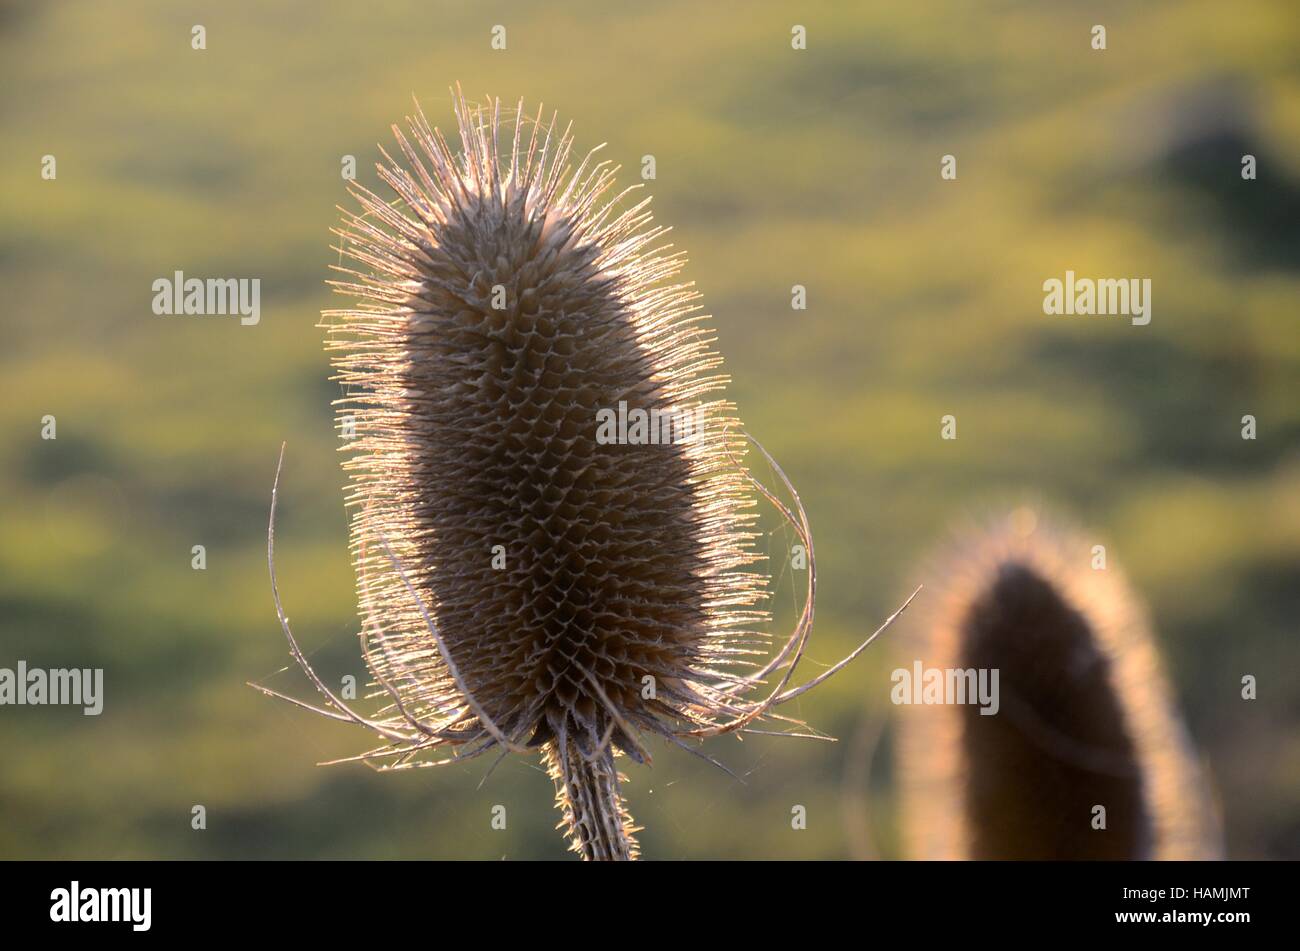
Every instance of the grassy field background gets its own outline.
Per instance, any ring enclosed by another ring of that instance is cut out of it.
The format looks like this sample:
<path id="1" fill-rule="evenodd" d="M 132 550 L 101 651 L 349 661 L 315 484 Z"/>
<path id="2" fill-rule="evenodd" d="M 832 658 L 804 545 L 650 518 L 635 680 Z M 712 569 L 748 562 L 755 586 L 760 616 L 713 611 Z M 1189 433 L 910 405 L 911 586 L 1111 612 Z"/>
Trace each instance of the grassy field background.
<path id="1" fill-rule="evenodd" d="M 394 775 L 313 763 L 364 749 L 369 737 L 256 695 L 246 680 L 306 694 L 275 623 L 265 568 L 266 513 L 278 447 L 288 441 L 278 548 L 281 589 L 298 633 L 330 676 L 361 673 L 345 518 L 318 311 L 337 304 L 324 286 L 345 154 L 374 185 L 373 161 L 417 96 L 434 124 L 450 125 L 449 85 L 559 109 L 585 147 L 606 141 L 630 184 L 645 153 L 656 156 L 655 201 L 713 315 L 743 418 L 800 487 L 817 537 L 821 587 L 811 660 L 828 664 L 879 623 L 914 585 L 921 560 L 958 520 L 984 518 L 1029 495 L 1089 526 L 1149 602 L 1182 709 L 1219 790 L 1230 856 L 1300 858 L 1300 332 L 1300 15 L 1291 2 L 1190 2 L 745 5 L 442 3 L 0 3 L 0 253 L 4 339 L 0 352 L 0 665 L 105 667 L 105 713 L 11 706 L 0 710 L 0 857 L 560 857 L 549 782 L 534 764 L 511 758 L 478 788 L 489 762 Z M 848 857 L 865 815 L 876 855 L 897 855 L 887 728 L 872 768 L 851 768 L 877 725 L 887 725 L 890 651 L 882 645 L 800 704 L 798 714 L 846 743 L 721 739 L 709 750 L 747 778 L 743 786 L 681 751 L 663 750 L 652 770 L 632 768 L 629 795 L 647 857 Z M 1153 279 L 1152 324 L 1044 317 L 1041 282 L 1065 273 Z M 173 273 L 262 279 L 262 323 L 153 316 L 151 282 Z M 795 607 L 790 578 L 781 578 L 779 622 Z M 1258 156 L 1259 180 L 1241 181 L 1241 154 Z M 1259 677 L 1259 700 L 1239 699 L 1244 673 Z M 790 310 L 791 285 L 808 287 L 808 310 Z M 939 179 L 943 154 L 958 156 L 958 180 Z M 1107 26 L 1108 50 L 1089 49 L 1092 24 Z M 939 439 L 942 415 L 958 417 L 958 440 Z M 807 26 L 808 50 L 791 50 L 791 24 Z M 508 806 L 508 830 L 489 828 L 493 804 Z M 789 828 L 794 803 L 808 807 L 807 831 Z M 489 48 L 492 25 L 507 26 L 508 49 Z M 1258 440 L 1239 438 L 1245 413 L 1258 418 Z M 207 50 L 191 50 L 191 25 L 207 27 Z M 207 570 L 190 569 L 193 544 L 207 546 Z M 58 440 L 39 438 L 44 415 L 57 416 Z M 191 830 L 192 805 L 207 807 L 207 830 Z M 57 180 L 40 179 L 43 155 L 57 157 Z"/>

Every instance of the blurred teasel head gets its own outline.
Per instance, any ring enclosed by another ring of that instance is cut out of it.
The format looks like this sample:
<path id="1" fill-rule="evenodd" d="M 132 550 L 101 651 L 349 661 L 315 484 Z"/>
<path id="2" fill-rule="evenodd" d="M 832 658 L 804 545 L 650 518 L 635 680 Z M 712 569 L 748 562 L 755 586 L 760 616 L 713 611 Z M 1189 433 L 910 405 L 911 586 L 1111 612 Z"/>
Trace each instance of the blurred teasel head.
<path id="1" fill-rule="evenodd" d="M 472 108 L 456 90 L 454 105 L 461 146 L 457 154 L 418 109 L 407 134 L 393 127 L 402 160 L 385 155 L 377 173 L 397 197 L 390 202 L 351 182 L 359 212 L 345 212 L 338 251 L 353 264 L 334 288 L 357 303 L 323 315 L 338 378 L 347 393 L 337 410 L 352 438 L 344 446 L 363 651 L 381 709 L 367 717 L 347 706 L 310 670 L 275 600 L 292 653 L 326 701 L 316 712 L 371 728 L 383 744 L 356 758 L 388 770 L 437 765 L 493 751 L 540 754 L 552 778 L 571 848 L 590 860 L 635 857 L 634 829 L 621 798 L 614 754 L 649 763 L 648 736 L 691 749 L 704 737 L 755 730 L 777 707 L 844 666 L 858 651 L 803 687 L 790 686 L 814 621 L 815 563 L 807 516 L 780 468 L 758 447 L 787 490 L 788 506 L 753 477 L 744 464 L 748 440 L 723 393 L 726 381 L 691 284 L 676 281 L 685 257 L 664 243 L 646 205 L 612 192 L 617 169 L 589 153 L 572 168 L 573 138 L 555 119 L 502 109 L 497 99 Z M 790 635 L 772 643 L 765 629 L 767 576 L 756 568 L 757 495 L 770 500 L 807 549 L 808 573 L 803 609 Z"/>
<path id="2" fill-rule="evenodd" d="M 1217 857 L 1219 837 L 1217 812 L 1171 696 L 1146 612 L 1106 550 L 1075 531 L 1046 523 L 1035 509 L 1023 506 L 990 528 L 969 532 L 934 561 L 932 596 L 912 635 L 901 640 L 900 661 L 926 671 L 997 672 L 995 714 L 971 703 L 898 705 L 898 786 L 905 857 L 933 859 L 1185 859 Z"/>

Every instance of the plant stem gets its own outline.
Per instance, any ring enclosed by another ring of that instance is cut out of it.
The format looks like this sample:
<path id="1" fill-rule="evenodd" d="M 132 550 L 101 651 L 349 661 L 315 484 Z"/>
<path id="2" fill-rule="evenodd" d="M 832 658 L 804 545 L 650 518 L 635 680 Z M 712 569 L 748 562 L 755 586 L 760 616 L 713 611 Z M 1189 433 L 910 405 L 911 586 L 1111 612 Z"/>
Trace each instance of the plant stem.
<path id="1" fill-rule="evenodd" d="M 619 791 L 620 776 L 614 764 L 613 750 L 607 745 L 591 763 L 570 743 L 563 753 L 553 740 L 543 748 L 543 760 L 556 787 L 556 804 L 562 811 L 571 850 L 580 853 L 584 860 L 595 861 L 633 860 L 639 854 L 631 818 L 626 809 Z"/>

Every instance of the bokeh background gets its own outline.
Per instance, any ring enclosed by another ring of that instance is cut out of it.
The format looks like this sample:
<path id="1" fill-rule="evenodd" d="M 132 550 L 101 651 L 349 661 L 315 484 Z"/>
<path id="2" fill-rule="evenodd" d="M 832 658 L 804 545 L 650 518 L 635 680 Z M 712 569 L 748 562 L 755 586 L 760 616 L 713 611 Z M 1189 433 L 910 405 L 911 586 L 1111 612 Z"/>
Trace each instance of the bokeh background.
<path id="1" fill-rule="evenodd" d="M 307 695 L 276 626 L 265 569 L 265 522 L 278 447 L 288 441 L 278 548 L 282 592 L 300 638 L 330 677 L 361 673 L 328 367 L 316 321 L 334 301 L 325 286 L 343 155 L 356 155 L 362 183 L 416 94 L 435 125 L 450 124 L 449 85 L 560 109 L 586 147 L 606 141 L 631 182 L 645 153 L 656 156 L 655 208 L 683 248 L 718 330 L 742 416 L 800 486 L 818 541 L 820 596 L 808 674 L 846 652 L 913 588 L 920 562 L 957 521 L 989 515 L 1029 493 L 1091 528 L 1148 601 L 1187 725 L 1215 780 L 1230 857 L 1300 857 L 1300 455 L 1300 11 L 1293 2 L 805 4 L 704 4 L 173 3 L 0 3 L 0 273 L 4 335 L 0 353 L 0 665 L 105 667 L 106 706 L 98 719 L 69 708 L 0 708 L 0 857 L 561 857 L 549 782 L 534 764 L 510 758 L 480 787 L 490 761 L 390 775 L 314 762 L 367 749 L 368 736 L 256 694 L 246 680 Z M 681 751 L 664 749 L 651 770 L 632 768 L 628 791 L 647 857 L 831 857 L 898 854 L 888 721 L 890 653 L 882 646 L 800 703 L 798 714 L 844 743 L 719 739 L 708 750 L 747 778 L 743 785 Z M 1041 283 L 1065 272 L 1153 279 L 1152 324 L 1043 316 Z M 262 279 L 262 323 L 153 316 L 151 282 L 173 273 Z M 796 606 L 787 571 L 776 594 L 779 626 Z M 1259 700 L 1240 699 L 1242 674 L 1259 677 Z M 943 154 L 958 156 L 958 181 L 939 179 Z M 1240 179 L 1242 154 L 1258 156 L 1258 181 Z M 808 830 L 790 830 L 791 804 L 807 806 Z M 791 285 L 808 287 L 808 310 L 790 310 Z M 491 805 L 507 805 L 508 830 L 489 828 Z M 958 417 L 958 440 L 938 438 L 943 414 Z M 1107 26 L 1108 50 L 1089 48 L 1092 24 Z M 489 49 L 492 25 L 507 26 L 507 51 Z M 39 439 L 43 415 L 57 416 L 57 441 Z M 1259 439 L 1239 438 L 1245 413 L 1258 417 Z M 207 570 L 191 570 L 191 545 L 207 546 Z M 790 49 L 794 23 L 807 26 L 808 50 Z M 190 49 L 192 25 L 207 27 L 207 50 Z M 207 830 L 191 830 L 192 805 L 207 807 Z M 40 179 L 44 154 L 57 156 L 57 180 Z M 780 557 L 791 540 L 778 530 L 769 542 Z"/>

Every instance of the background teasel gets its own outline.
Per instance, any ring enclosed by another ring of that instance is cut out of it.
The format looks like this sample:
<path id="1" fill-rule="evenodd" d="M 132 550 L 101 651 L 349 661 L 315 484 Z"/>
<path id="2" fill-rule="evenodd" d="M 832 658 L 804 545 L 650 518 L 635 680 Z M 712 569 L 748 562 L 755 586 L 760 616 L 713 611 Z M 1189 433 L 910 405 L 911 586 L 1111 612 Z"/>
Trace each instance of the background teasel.
<path id="1" fill-rule="evenodd" d="M 667 229 L 652 226 L 647 200 L 623 207 L 631 188 L 610 196 L 616 170 L 589 153 L 572 169 L 573 138 L 555 119 L 502 110 L 498 99 L 471 108 L 456 90 L 455 111 L 462 148 L 458 156 L 419 111 L 406 134 L 393 127 L 405 164 L 388 157 L 378 174 L 399 196 L 393 204 L 352 183 L 363 214 L 346 213 L 339 252 L 364 268 L 334 286 L 360 303 L 325 315 L 338 378 L 349 391 L 338 412 L 357 432 L 346 449 L 364 656 L 386 706 L 373 718 L 354 712 L 314 673 L 291 634 L 275 585 L 273 500 L 268 551 L 276 606 L 293 655 L 326 701 L 323 715 L 367 726 L 385 742 L 357 759 L 389 769 L 440 765 L 489 752 L 542 752 L 573 849 L 589 859 L 635 858 L 635 830 L 620 797 L 614 752 L 648 764 L 647 735 L 696 751 L 687 742 L 726 733 L 750 732 L 778 706 L 828 678 L 871 642 L 798 689 L 789 686 L 812 626 L 816 570 L 807 516 L 779 466 L 763 452 L 794 501 L 788 509 L 742 465 L 746 438 L 741 432 L 690 284 L 672 283 L 685 256 L 657 243 Z M 792 633 L 770 656 L 761 603 L 768 581 L 754 566 L 754 490 L 775 505 L 807 550 L 805 603 Z M 667 444 L 603 444 L 597 441 L 597 413 L 623 403 L 646 410 L 692 410 L 698 427 L 689 439 Z"/>
<path id="2" fill-rule="evenodd" d="M 903 666 L 919 659 L 925 668 L 999 669 L 999 711 L 983 717 L 977 705 L 898 706 L 897 782 L 904 856 L 929 859 L 1189 859 L 1218 857 L 1221 848 L 1218 812 L 1173 702 L 1146 612 L 1113 561 L 1103 562 L 1080 533 L 1043 521 L 1035 508 L 1021 507 L 988 529 L 970 531 L 934 561 L 927 584 L 928 600 L 897 652 Z M 1094 807 L 1105 806 L 1105 829 L 1094 828 Z"/>

